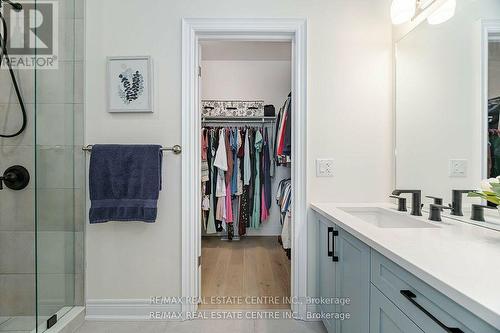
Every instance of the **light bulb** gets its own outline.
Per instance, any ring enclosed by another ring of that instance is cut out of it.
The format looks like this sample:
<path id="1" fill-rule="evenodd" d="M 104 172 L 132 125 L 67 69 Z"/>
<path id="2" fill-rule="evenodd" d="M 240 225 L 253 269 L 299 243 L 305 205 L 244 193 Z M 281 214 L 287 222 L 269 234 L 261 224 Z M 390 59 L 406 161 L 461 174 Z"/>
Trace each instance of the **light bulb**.
<path id="1" fill-rule="evenodd" d="M 393 24 L 397 25 L 408 22 L 414 17 L 416 10 L 416 0 L 393 0 L 391 6 L 391 17 Z"/>
<path id="2" fill-rule="evenodd" d="M 419 8 L 423 10 L 424 9 L 426 8 L 436 0 L 420 0 L 418 3 Z"/>
<path id="3" fill-rule="evenodd" d="M 442 4 L 439 8 L 428 17 L 427 20 L 429 24 L 434 25 L 440 24 L 445 22 L 452 18 L 455 14 L 456 8 L 456 0 L 447 0 L 446 2 Z"/>

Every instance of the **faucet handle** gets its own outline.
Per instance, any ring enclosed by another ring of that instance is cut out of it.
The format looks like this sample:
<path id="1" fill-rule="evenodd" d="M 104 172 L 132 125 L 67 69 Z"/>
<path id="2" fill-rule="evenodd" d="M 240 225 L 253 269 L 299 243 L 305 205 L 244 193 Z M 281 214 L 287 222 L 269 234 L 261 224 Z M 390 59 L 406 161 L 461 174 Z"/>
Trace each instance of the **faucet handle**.
<path id="1" fill-rule="evenodd" d="M 429 220 L 438 222 L 442 221 L 441 214 L 441 212 L 445 209 L 452 209 L 451 207 L 442 205 L 434 204 L 430 204 L 429 216 Z"/>
<path id="2" fill-rule="evenodd" d="M 390 198 L 393 198 L 398 200 L 398 211 L 402 212 L 406 212 L 407 210 L 407 204 L 406 206 L 407 199 L 403 197 L 400 197 L 395 195 L 391 195 Z"/>
<path id="3" fill-rule="evenodd" d="M 438 197 L 432 196 L 426 196 L 426 198 L 432 199 L 434 204 L 439 205 L 443 205 L 443 199 Z"/>

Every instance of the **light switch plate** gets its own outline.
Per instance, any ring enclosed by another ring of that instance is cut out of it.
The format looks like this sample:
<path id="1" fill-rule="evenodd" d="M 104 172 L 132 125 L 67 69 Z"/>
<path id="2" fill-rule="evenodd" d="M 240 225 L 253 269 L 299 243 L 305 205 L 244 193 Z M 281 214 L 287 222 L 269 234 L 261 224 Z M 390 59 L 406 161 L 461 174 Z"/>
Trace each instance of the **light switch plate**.
<path id="1" fill-rule="evenodd" d="M 334 163 L 333 159 L 317 159 L 316 162 L 316 169 L 317 169 L 316 173 L 317 177 L 333 177 L 334 175 L 333 171 Z"/>
<path id="2" fill-rule="evenodd" d="M 450 160 L 450 177 L 466 177 L 467 175 L 467 160 L 460 159 L 452 159 L 454 160 Z"/>

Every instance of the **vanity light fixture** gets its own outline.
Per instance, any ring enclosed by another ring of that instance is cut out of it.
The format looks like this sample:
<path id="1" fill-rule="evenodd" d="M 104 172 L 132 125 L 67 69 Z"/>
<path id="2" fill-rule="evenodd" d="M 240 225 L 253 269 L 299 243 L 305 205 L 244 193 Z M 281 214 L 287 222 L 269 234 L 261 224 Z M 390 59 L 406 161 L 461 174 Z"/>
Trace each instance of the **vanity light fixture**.
<path id="1" fill-rule="evenodd" d="M 438 0 L 392 0 L 391 7 L 391 19 L 394 25 L 399 25 L 413 20 Z M 456 0 L 446 0 L 436 9 L 427 18 L 429 24 L 435 25 L 445 22 L 454 16 L 456 9 Z"/>
<path id="2" fill-rule="evenodd" d="M 391 6 L 391 17 L 393 24 L 397 25 L 405 23 L 411 20 L 415 16 L 417 5 L 417 0 L 393 0 Z"/>
<path id="3" fill-rule="evenodd" d="M 427 19 L 428 23 L 432 25 L 435 25 L 443 23 L 447 21 L 452 18 L 455 14 L 456 8 L 456 0 L 448 0 L 440 6 L 436 11 L 429 15 Z"/>

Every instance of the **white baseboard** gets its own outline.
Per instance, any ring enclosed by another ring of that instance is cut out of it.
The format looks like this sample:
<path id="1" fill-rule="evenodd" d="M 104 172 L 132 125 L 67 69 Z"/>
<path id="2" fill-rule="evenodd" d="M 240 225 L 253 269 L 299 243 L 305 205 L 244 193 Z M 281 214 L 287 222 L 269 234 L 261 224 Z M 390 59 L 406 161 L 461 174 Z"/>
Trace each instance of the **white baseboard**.
<path id="1" fill-rule="evenodd" d="M 91 321 L 137 321 L 154 320 L 175 321 L 182 320 L 174 315 L 172 316 L 165 316 L 170 313 L 174 314 L 182 312 L 181 304 L 152 304 L 150 299 L 95 299 L 86 301 L 86 315 L 85 319 Z M 153 317 L 152 314 L 157 314 L 157 317 Z"/>

